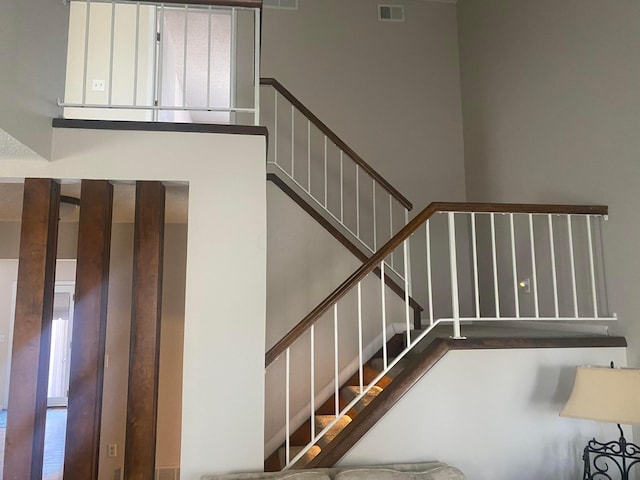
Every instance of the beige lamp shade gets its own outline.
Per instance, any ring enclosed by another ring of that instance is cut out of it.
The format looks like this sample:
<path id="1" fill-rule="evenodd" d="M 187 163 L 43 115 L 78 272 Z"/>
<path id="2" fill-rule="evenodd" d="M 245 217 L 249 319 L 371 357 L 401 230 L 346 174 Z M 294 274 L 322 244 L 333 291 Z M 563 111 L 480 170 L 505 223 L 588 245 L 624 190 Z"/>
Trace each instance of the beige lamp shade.
<path id="1" fill-rule="evenodd" d="M 575 383 L 570 397 L 560 414 L 561 416 L 596 420 L 606 422 L 625 424 L 640 425 L 640 370 L 623 368 L 593 367 L 582 366 L 577 368 Z"/>

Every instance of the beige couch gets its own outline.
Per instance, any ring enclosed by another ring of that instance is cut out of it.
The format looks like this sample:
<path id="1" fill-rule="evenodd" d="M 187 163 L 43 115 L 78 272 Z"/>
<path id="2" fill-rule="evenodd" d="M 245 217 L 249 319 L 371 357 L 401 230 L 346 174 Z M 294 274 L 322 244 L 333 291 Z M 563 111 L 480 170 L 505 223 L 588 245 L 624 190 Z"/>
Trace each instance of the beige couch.
<path id="1" fill-rule="evenodd" d="M 241 473 L 222 475 L 205 475 L 200 478 L 204 480 L 465 480 L 466 478 L 461 471 L 444 463 L 434 462 L 353 467 L 322 468 L 303 470 L 289 470 L 281 472 L 257 473 Z"/>

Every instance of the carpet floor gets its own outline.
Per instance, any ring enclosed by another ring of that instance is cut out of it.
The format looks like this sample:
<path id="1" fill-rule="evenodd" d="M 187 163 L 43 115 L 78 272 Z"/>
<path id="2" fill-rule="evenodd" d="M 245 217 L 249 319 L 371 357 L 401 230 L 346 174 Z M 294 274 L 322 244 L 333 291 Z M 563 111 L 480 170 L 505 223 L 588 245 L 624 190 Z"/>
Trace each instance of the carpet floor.
<path id="1" fill-rule="evenodd" d="M 47 409 L 43 471 L 43 480 L 61 480 L 63 468 L 67 412 L 66 408 Z M 0 424 L 0 480 L 2 480 L 3 475 L 5 438 L 6 428 L 6 410 L 0 413 Z"/>

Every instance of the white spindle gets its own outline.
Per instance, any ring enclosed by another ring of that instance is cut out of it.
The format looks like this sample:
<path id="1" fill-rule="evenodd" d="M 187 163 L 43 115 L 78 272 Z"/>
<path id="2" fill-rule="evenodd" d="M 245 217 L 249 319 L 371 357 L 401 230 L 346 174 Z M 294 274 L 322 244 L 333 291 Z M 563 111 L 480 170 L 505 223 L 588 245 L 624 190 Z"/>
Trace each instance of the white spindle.
<path id="1" fill-rule="evenodd" d="M 212 45 L 212 8 L 210 5 L 208 8 L 208 20 L 207 29 L 208 33 L 207 50 L 207 107 L 211 107 L 211 67 Z"/>
<path id="2" fill-rule="evenodd" d="M 574 311 L 574 315 L 577 319 L 579 316 L 578 302 L 577 293 L 577 287 L 575 266 L 575 262 L 573 238 L 572 216 L 567 214 L 567 227 L 568 233 L 569 253 L 571 273 L 572 287 L 573 299 Z"/>
<path id="3" fill-rule="evenodd" d="M 286 436 L 285 445 L 285 454 L 286 464 L 289 464 L 290 460 L 290 399 L 290 348 L 287 348 L 286 352 L 285 363 L 285 438 Z"/>
<path id="4" fill-rule="evenodd" d="M 343 152 L 344 151 L 340 150 L 340 221 L 344 223 L 344 177 Z"/>
<path id="5" fill-rule="evenodd" d="M 593 244 L 591 222 L 591 216 L 585 216 L 587 227 L 588 238 L 589 260 L 590 273 L 592 296 L 593 308 L 594 314 L 594 318 L 598 318 L 598 306 L 596 285 L 595 276 L 594 257 Z"/>
<path id="6" fill-rule="evenodd" d="M 307 122 L 307 191 L 311 196 L 311 123 L 309 119 Z"/>
<path id="7" fill-rule="evenodd" d="M 386 302 L 385 273 L 385 263 L 384 258 L 380 265 L 380 278 L 381 284 L 380 283 L 381 292 L 381 308 L 382 328 L 383 346 L 382 344 L 383 361 L 384 371 L 387 367 L 387 341 L 386 318 Z"/>
<path id="8" fill-rule="evenodd" d="M 277 166 L 278 162 L 278 92 L 274 87 L 274 146 L 274 162 Z"/>
<path id="9" fill-rule="evenodd" d="M 456 232 L 455 221 L 455 212 L 448 212 L 448 225 L 450 260 L 451 281 L 452 299 L 452 313 L 454 329 L 454 338 L 461 338 L 459 303 L 459 294 L 457 264 Z"/>
<path id="10" fill-rule="evenodd" d="M 324 137 L 324 207 L 327 208 L 328 196 L 328 170 L 327 163 L 328 147 L 327 142 L 328 140 L 326 134 Z"/>
<path id="11" fill-rule="evenodd" d="M 556 266 L 555 251 L 555 244 L 554 239 L 553 226 L 552 215 L 547 215 L 548 218 L 549 234 L 550 252 L 552 271 L 553 290 L 554 298 L 554 310 L 556 318 L 559 317 L 558 295 L 557 276 Z"/>
<path id="12" fill-rule="evenodd" d="M 491 228 L 492 250 L 493 275 L 494 283 L 495 308 L 496 312 L 496 317 L 500 319 L 500 309 L 499 290 L 498 279 L 497 256 L 496 242 L 495 221 L 495 213 L 490 213 Z"/>
<path id="13" fill-rule="evenodd" d="M 356 236 L 360 239 L 360 200 L 359 177 L 359 168 L 358 164 L 355 165 L 356 171 L 356 227 Z"/>
<path id="14" fill-rule="evenodd" d="M 91 0 L 87 0 L 86 7 L 85 29 L 84 50 L 83 80 L 83 84 L 82 103 L 86 104 L 87 89 L 88 67 L 89 43 L 90 22 L 91 10 Z"/>
<path id="15" fill-rule="evenodd" d="M 516 250 L 515 235 L 514 216 L 512 212 L 509 215 L 510 230 L 511 250 L 512 259 L 513 279 L 514 298 L 515 310 L 515 314 L 516 318 L 520 318 L 519 294 L 518 287 L 519 282 L 518 280 L 517 265 Z"/>
<path id="16" fill-rule="evenodd" d="M 291 166 L 291 178 L 295 180 L 295 109 L 293 105 L 291 107 Z"/>
<path id="17" fill-rule="evenodd" d="M 408 238 L 403 241 L 404 272 L 404 289 L 405 311 L 405 315 L 407 338 L 407 347 L 411 345 L 411 340 L 410 331 L 411 327 L 410 316 L 410 279 L 408 274 L 409 250 L 409 240 Z"/>
<path id="18" fill-rule="evenodd" d="M 362 311 L 362 282 L 359 282 L 357 288 L 358 315 L 358 345 L 359 367 L 359 380 L 360 392 L 364 391 L 363 390 L 363 385 L 364 381 L 363 374 L 363 334 Z"/>
<path id="19" fill-rule="evenodd" d="M 476 220 L 475 213 L 471 213 L 472 242 L 473 273 L 474 277 L 474 288 L 475 310 L 476 318 L 480 318 L 479 288 L 478 271 L 477 244 Z"/>
<path id="20" fill-rule="evenodd" d="M 163 88 L 164 76 L 163 72 L 164 68 L 164 43 L 165 45 L 164 37 L 165 15 L 165 6 L 163 2 L 160 7 L 159 20 L 159 38 L 158 53 L 157 86 L 157 90 L 154 99 L 156 106 L 163 106 Z M 156 120 L 159 112 L 154 109 L 154 116 Z"/>
<path id="21" fill-rule="evenodd" d="M 312 442 L 315 437 L 315 323 L 310 328 L 310 398 L 310 406 L 311 416 L 310 420 L 311 436 Z"/>
<path id="22" fill-rule="evenodd" d="M 238 54 L 237 50 L 238 40 L 238 30 L 237 9 L 232 7 L 231 12 L 231 51 L 230 68 L 231 72 L 230 93 L 230 104 L 233 109 L 236 105 L 237 95 L 237 62 Z"/>
<path id="23" fill-rule="evenodd" d="M 115 26 L 116 8 L 116 4 L 115 0 L 113 0 L 111 8 L 111 15 L 110 38 L 109 70 L 108 103 L 109 107 L 112 105 L 113 95 L 113 79 L 114 61 L 115 39 Z"/>
<path id="24" fill-rule="evenodd" d="M 184 34 L 183 57 L 183 78 L 182 76 L 183 84 L 182 83 L 183 90 L 183 107 L 186 107 L 187 87 L 187 69 L 188 47 L 188 27 L 189 7 L 185 3 L 184 10 Z"/>
<path id="25" fill-rule="evenodd" d="M 539 318 L 539 301 L 538 296 L 537 273 L 534 231 L 533 214 L 529 214 L 529 224 L 530 240 L 531 252 L 532 274 L 532 278 L 534 298 L 535 318 Z"/>
<path id="26" fill-rule="evenodd" d="M 426 243 L 427 280 L 428 286 L 428 301 L 429 315 L 430 325 L 433 325 L 434 321 L 433 300 L 432 276 L 431 259 L 431 252 L 430 219 L 427 219 L 425 223 Z"/>
<path id="27" fill-rule="evenodd" d="M 135 21 L 136 25 L 135 30 L 134 60 L 134 82 L 133 105 L 136 106 L 137 104 L 138 91 L 139 49 L 139 44 L 140 22 L 140 0 L 136 4 L 136 14 Z"/>
<path id="28" fill-rule="evenodd" d="M 334 402 L 335 412 L 336 418 L 339 414 L 339 362 L 338 347 L 339 343 L 338 330 L 338 307 L 337 302 L 334 306 Z"/>
<path id="29" fill-rule="evenodd" d="M 254 69 L 254 110 L 255 108 L 254 117 L 254 125 L 260 125 L 260 75 L 261 53 L 261 32 L 262 22 L 260 9 L 255 9 L 254 12 Z"/>

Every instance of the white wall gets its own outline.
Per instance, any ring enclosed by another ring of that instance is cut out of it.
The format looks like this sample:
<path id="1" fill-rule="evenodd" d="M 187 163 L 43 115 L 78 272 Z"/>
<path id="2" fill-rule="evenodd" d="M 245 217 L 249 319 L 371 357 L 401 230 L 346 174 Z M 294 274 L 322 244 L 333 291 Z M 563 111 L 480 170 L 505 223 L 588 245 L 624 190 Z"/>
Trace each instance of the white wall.
<path id="1" fill-rule="evenodd" d="M 369 0 L 300 0 L 298 11 L 264 9 L 262 77 L 274 76 L 410 200 L 418 213 L 431 200 L 465 200 L 456 13 L 456 5 L 416 0 L 404 0 L 397 2 L 405 5 L 406 22 L 377 22 L 377 2 Z"/>
<path id="2" fill-rule="evenodd" d="M 578 349 L 539 349 L 472 351 L 451 351 L 397 403 L 340 461 L 339 465 L 361 465 L 381 463 L 414 462 L 436 459 L 449 463 L 461 469 L 470 480 L 512 480 L 516 478 L 526 480 L 579 478 L 582 473 L 581 455 L 586 442 L 594 437 L 603 441 L 618 439 L 616 425 L 559 417 L 559 412 L 571 393 L 576 366 L 585 364 L 606 365 L 613 359 L 620 367 L 626 364 L 625 348 L 582 348 Z M 628 438 L 632 434 L 627 427 Z"/>
<path id="3" fill-rule="evenodd" d="M 637 156 L 640 144 L 636 126 L 640 120 L 640 99 L 637 94 L 637 80 L 640 76 L 640 60 L 636 54 L 640 38 L 640 5 L 632 0 L 610 2 L 603 0 L 542 0 L 534 2 L 523 0 L 488 0 L 481 2 L 462 0 L 458 3 L 468 198 L 474 201 L 605 204 L 610 206 L 610 219 L 604 226 L 606 260 L 611 310 L 618 313 L 619 321 L 612 328 L 628 337 L 631 366 L 640 364 L 640 328 L 635 319 L 640 308 L 640 299 L 632 287 L 640 282 L 640 260 L 634 239 L 640 235 L 640 215 L 636 206 L 639 199 L 637 184 L 640 172 Z"/>
<path id="4" fill-rule="evenodd" d="M 66 44 L 68 25 L 68 8 L 56 0 L 49 0 L 42 2 L 27 2 L 20 0 L 3 0 L 0 11 L 0 89 L 3 93 L 0 97 L 0 128 L 23 144 L 43 157 L 49 159 L 51 155 L 51 138 L 52 134 L 51 119 L 59 115 L 56 99 L 64 94 L 64 79 Z"/>
<path id="5" fill-rule="evenodd" d="M 183 480 L 197 479 L 202 473 L 261 469 L 263 464 L 265 304 L 266 251 L 265 176 L 265 138 L 260 136 L 248 136 L 158 132 L 129 132 L 56 129 L 54 136 L 54 161 L 49 163 L 7 161 L 0 164 L 0 178 L 37 177 L 183 181 L 190 184 L 185 311 L 182 410 L 181 470 Z M 244 412 L 242 416 L 227 414 L 239 409 Z M 234 360 L 234 368 L 229 368 L 229 358 Z"/>

